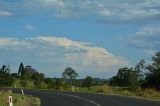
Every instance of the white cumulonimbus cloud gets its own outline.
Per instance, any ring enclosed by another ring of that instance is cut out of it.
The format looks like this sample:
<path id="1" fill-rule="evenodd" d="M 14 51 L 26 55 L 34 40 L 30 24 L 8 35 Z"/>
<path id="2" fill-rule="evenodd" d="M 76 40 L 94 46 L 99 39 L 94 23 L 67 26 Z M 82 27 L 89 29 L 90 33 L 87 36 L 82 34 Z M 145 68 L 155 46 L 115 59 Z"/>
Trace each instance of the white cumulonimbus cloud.
<path id="1" fill-rule="evenodd" d="M 0 56 L 4 56 L 6 56 L 5 59 L 14 58 L 13 56 L 15 56 L 15 61 L 20 57 L 21 61 L 27 61 L 31 64 L 36 64 L 40 66 L 41 66 L 41 70 L 46 71 L 61 70 L 68 66 L 75 68 L 80 72 L 83 71 L 90 71 L 90 73 L 95 72 L 104 72 L 116 70 L 122 66 L 126 66 L 128 64 L 127 60 L 119 56 L 115 56 L 115 55 L 109 52 L 104 48 L 95 46 L 93 44 L 84 42 L 79 42 L 71 40 L 67 38 L 60 37 L 46 36 L 37 36 L 39 37 L 27 38 L 23 39 L 17 38 L 0 38 L 0 50 L 3 51 L 3 55 L 2 54 L 2 52 L 0 53 L 1 55 Z M 49 69 L 53 68 L 54 65 L 54 70 L 44 70 L 47 68 L 45 67 L 50 67 Z M 11 53 L 11 58 L 10 56 L 9 58 L 8 54 Z"/>

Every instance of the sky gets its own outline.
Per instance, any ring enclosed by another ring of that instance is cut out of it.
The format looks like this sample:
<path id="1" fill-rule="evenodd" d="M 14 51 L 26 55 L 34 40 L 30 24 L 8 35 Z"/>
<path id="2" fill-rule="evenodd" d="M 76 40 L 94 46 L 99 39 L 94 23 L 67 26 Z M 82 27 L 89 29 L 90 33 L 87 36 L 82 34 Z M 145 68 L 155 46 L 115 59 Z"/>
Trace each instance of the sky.
<path id="1" fill-rule="evenodd" d="M 104 78 L 109 78 L 116 74 L 119 68 L 127 66 L 130 67 L 134 67 L 141 59 L 145 59 L 146 61 L 150 62 L 153 55 L 160 50 L 160 0 L 0 0 L 0 65 L 6 64 L 10 66 L 12 72 L 17 72 L 21 61 L 25 65 L 30 65 L 47 76 L 52 77 L 61 77 L 62 73 L 66 67 L 71 67 L 79 74 L 79 78 L 83 78 L 88 75 L 90 76 Z"/>

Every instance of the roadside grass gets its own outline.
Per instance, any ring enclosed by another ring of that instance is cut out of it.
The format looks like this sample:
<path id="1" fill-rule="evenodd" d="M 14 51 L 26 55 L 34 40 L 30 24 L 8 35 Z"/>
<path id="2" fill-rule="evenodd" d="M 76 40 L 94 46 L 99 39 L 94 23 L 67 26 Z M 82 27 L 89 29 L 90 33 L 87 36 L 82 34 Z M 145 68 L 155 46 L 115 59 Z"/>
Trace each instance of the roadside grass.
<path id="1" fill-rule="evenodd" d="M 41 102 L 40 99 L 32 96 L 26 95 L 28 96 L 14 93 L 11 91 L 0 91 L 0 106 L 8 106 L 9 102 L 8 104 L 8 98 L 9 96 L 13 96 L 13 105 L 16 106 L 40 106 Z"/>
<path id="2" fill-rule="evenodd" d="M 160 91 L 159 91 L 152 89 L 140 89 L 140 88 L 135 91 L 130 90 L 129 88 L 121 87 L 116 87 L 104 85 L 102 86 L 95 86 L 87 88 L 88 87 L 76 87 L 75 90 L 77 92 L 93 93 L 101 93 L 106 94 L 117 95 L 132 96 L 136 97 L 140 97 L 148 99 L 153 99 L 160 100 Z"/>
<path id="3" fill-rule="evenodd" d="M 92 93 L 99 93 L 115 95 L 120 95 L 136 97 L 140 97 L 148 99 L 153 99 L 160 100 L 160 91 L 159 91 L 152 89 L 143 89 L 139 88 L 136 90 L 134 90 L 134 91 L 126 87 L 122 87 L 114 86 L 102 85 L 104 86 L 100 86 L 84 87 L 75 87 L 75 92 L 79 92 Z M 38 87 L 38 88 L 34 86 L 33 81 L 27 81 L 27 86 L 25 87 L 21 87 L 19 83 L 19 80 L 17 80 L 17 82 L 13 85 L 16 85 L 17 88 L 30 89 L 35 90 L 39 89 L 40 90 L 48 90 L 53 91 L 51 90 L 64 91 L 72 91 L 72 87 L 71 89 L 70 85 L 64 85 L 56 86 L 56 85 L 51 88 L 48 88 L 46 84 L 42 83 L 41 87 Z"/>
<path id="4" fill-rule="evenodd" d="M 136 96 L 146 97 L 147 98 L 156 99 L 160 100 L 160 91 L 157 91 L 153 89 L 146 89 L 144 90 L 143 90 L 136 92 Z"/>

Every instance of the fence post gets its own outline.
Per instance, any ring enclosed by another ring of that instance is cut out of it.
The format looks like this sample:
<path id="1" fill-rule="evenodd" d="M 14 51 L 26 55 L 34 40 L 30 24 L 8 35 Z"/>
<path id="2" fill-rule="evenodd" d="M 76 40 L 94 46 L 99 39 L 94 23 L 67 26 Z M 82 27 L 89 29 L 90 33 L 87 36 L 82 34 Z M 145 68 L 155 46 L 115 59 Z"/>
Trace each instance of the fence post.
<path id="1" fill-rule="evenodd" d="M 9 96 L 9 106 L 13 106 L 13 100 L 12 96 Z"/>
<path id="2" fill-rule="evenodd" d="M 72 92 L 76 91 L 75 90 L 74 84 L 72 87 Z"/>
<path id="3" fill-rule="evenodd" d="M 24 96 L 24 92 L 22 88 L 21 91 Z"/>

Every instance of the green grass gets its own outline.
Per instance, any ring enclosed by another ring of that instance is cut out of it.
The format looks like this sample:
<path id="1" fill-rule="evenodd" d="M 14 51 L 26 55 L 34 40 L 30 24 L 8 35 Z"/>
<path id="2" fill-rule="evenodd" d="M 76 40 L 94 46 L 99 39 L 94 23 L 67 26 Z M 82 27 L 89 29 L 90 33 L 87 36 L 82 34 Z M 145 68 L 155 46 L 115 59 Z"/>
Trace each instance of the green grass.
<path id="1" fill-rule="evenodd" d="M 102 86 L 93 86 L 88 88 L 86 87 L 75 87 L 75 92 L 79 92 L 94 93 L 101 93 L 108 94 L 117 95 L 132 96 L 137 97 L 141 97 L 149 99 L 153 99 L 160 100 L 160 91 L 157 91 L 153 89 L 142 89 L 140 88 L 134 91 L 126 87 L 121 87 L 104 85 Z M 53 86 L 52 88 L 48 89 L 47 89 L 47 85 L 42 83 L 42 87 L 38 88 L 34 86 L 33 81 L 28 81 L 26 87 L 23 87 L 23 89 L 31 89 L 35 90 L 37 89 L 44 90 L 49 90 L 53 91 L 51 90 L 67 91 L 72 91 L 71 87 L 70 86 L 70 85 Z M 19 80 L 17 80 L 15 84 L 17 88 L 21 88 L 20 83 L 19 85 Z"/>
<path id="2" fill-rule="evenodd" d="M 31 96 L 27 96 L 29 95 L 25 96 L 27 95 L 16 94 L 11 91 L 0 91 L 0 106 L 8 106 L 8 98 L 9 96 L 13 96 L 13 105 L 16 106 L 40 106 L 40 102 L 41 103 L 39 98 L 38 98 Z"/>
<path id="3" fill-rule="evenodd" d="M 132 96 L 137 97 L 141 97 L 149 99 L 153 99 L 160 100 L 160 91 L 157 91 L 153 89 L 140 89 L 139 87 L 139 89 L 135 91 L 131 91 L 129 88 L 119 87 L 115 87 L 104 85 L 102 86 L 95 86 L 87 88 L 88 87 L 76 87 L 75 90 L 76 92 L 80 92 L 93 93 L 101 93 L 108 94 L 117 95 Z"/>

